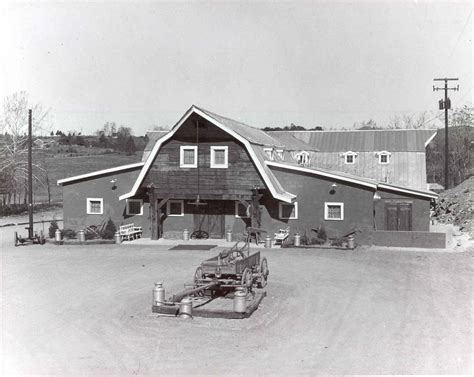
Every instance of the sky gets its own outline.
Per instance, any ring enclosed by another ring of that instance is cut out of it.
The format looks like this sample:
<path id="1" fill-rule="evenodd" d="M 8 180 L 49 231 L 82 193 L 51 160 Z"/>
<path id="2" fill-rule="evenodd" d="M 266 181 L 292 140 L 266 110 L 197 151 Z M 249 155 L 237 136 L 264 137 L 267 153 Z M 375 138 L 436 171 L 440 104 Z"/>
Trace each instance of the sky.
<path id="1" fill-rule="evenodd" d="M 212 2 L 208 1 L 136 2 L 2 2 L 0 6 L 0 100 L 18 91 L 26 91 L 32 101 L 50 109 L 50 128 L 89 134 L 101 128 L 107 121 L 130 127 L 137 137 L 152 127 L 172 127 L 192 104 L 256 127 L 284 127 L 292 123 L 308 128 L 321 126 L 327 129 L 351 128 L 355 123 L 373 119 L 382 127 L 395 116 L 426 114 L 430 117 L 439 114 L 438 101 L 444 94 L 432 90 L 434 77 L 458 77 L 459 92 L 449 92 L 453 107 L 473 104 L 473 2 L 363 1 Z"/>

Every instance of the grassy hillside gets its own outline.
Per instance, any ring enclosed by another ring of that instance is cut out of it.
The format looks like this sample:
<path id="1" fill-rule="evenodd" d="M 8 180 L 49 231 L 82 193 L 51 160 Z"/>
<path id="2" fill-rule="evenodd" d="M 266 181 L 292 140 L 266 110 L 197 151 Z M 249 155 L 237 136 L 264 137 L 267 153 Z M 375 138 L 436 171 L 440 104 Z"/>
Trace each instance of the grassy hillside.
<path id="1" fill-rule="evenodd" d="M 46 162 L 49 175 L 51 194 L 51 201 L 62 201 L 62 187 L 57 186 L 57 180 L 108 168 L 129 164 L 140 161 L 140 153 L 134 156 L 130 156 L 114 154 L 105 154 L 98 156 L 59 157 L 53 158 L 46 158 Z M 47 193 L 47 188 L 35 182 L 34 191 L 34 202 L 46 202 L 48 198 Z"/>

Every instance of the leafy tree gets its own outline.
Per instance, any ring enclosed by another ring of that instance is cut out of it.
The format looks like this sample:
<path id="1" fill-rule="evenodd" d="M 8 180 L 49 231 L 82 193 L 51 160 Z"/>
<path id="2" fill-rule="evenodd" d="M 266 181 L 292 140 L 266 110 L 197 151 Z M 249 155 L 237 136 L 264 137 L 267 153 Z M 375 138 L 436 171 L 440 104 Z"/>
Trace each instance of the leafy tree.
<path id="1" fill-rule="evenodd" d="M 129 136 L 128 140 L 127 141 L 125 150 L 127 155 L 135 155 L 136 149 L 136 147 L 132 136 Z"/>

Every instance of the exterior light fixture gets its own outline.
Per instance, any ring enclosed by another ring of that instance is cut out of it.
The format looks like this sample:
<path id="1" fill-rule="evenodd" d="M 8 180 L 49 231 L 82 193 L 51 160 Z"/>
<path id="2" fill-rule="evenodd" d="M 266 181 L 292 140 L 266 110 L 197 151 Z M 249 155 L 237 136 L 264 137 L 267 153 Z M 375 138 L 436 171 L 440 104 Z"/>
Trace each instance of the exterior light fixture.
<path id="1" fill-rule="evenodd" d="M 116 184 L 117 180 L 118 179 L 114 178 L 109 182 L 112 183 L 112 190 L 115 190 L 117 188 Z"/>

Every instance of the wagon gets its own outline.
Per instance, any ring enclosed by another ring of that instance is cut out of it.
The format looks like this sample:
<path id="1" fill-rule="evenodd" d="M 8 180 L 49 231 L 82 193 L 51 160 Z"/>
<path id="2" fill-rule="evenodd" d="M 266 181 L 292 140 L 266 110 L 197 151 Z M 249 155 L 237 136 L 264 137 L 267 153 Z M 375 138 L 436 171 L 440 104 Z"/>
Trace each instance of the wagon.
<path id="1" fill-rule="evenodd" d="M 229 290 L 238 287 L 244 287 L 250 291 L 253 287 L 262 288 L 266 287 L 269 272 L 267 259 L 260 256 L 260 251 L 250 255 L 248 242 L 240 241 L 230 249 L 224 250 L 215 257 L 205 260 L 201 264 L 196 270 L 194 278 L 194 282 L 196 286 L 200 286 L 214 282 L 219 282 L 219 289 Z"/>

